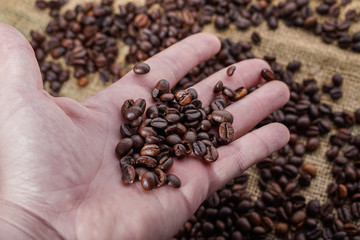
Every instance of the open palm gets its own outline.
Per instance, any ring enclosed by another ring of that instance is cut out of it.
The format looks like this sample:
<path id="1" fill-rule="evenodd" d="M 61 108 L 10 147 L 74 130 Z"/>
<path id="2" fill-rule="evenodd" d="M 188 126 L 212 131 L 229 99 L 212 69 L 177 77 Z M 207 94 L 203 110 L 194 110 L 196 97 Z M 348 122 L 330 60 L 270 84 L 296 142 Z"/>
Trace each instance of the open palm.
<path id="1" fill-rule="evenodd" d="M 40 72 L 31 47 L 20 33 L 6 24 L 0 24 L 0 108 L 2 112 L 0 116 L 0 206 L 2 214 L 1 218 L 0 235 L 18 238 L 54 239 L 58 238 L 75 239 L 165 239 L 172 236 L 208 195 L 263 157 L 278 149 L 288 141 L 289 134 L 286 128 L 279 124 L 271 124 L 248 133 L 259 121 L 276 109 L 286 103 L 289 95 L 287 87 L 282 83 L 277 81 L 269 82 L 245 98 L 227 108 L 235 116 L 234 125 L 236 139 L 233 143 L 219 148 L 220 159 L 211 164 L 205 164 L 197 158 L 188 158 L 176 161 L 171 171 L 181 178 L 182 184 L 181 189 L 174 189 L 166 186 L 149 192 L 143 190 L 139 183 L 128 186 L 122 183 L 118 161 L 113 151 L 120 138 L 119 127 L 124 119 L 119 113 L 125 99 L 145 98 L 148 105 L 152 103 L 150 92 L 159 79 L 167 79 L 172 86 L 196 65 L 214 55 L 220 49 L 220 43 L 214 36 L 202 33 L 190 37 L 184 40 L 146 61 L 151 67 L 150 73 L 140 76 L 130 72 L 113 85 L 80 103 L 67 98 L 53 98 L 43 90 Z M 226 85 L 233 88 L 241 86 L 248 88 L 259 83 L 259 71 L 268 66 L 263 60 L 249 60 L 236 64 L 237 69 L 231 78 L 227 77 L 224 69 L 194 86 L 205 107 L 213 97 L 212 88 L 219 79 Z"/>

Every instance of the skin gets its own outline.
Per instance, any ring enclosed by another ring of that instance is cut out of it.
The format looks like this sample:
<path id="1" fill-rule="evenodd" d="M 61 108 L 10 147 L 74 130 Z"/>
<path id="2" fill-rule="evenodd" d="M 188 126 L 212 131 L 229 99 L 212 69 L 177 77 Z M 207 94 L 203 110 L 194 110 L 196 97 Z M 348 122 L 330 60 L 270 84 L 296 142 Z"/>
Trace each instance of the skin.
<path id="1" fill-rule="evenodd" d="M 149 192 L 144 191 L 138 183 L 128 186 L 122 183 L 118 161 L 114 153 L 115 147 L 120 138 L 119 127 L 124 120 L 119 113 L 124 100 L 131 98 L 135 99 L 142 97 L 146 99 L 148 106 L 152 103 L 150 91 L 160 79 L 167 79 L 172 86 L 196 65 L 214 55 L 220 48 L 220 41 L 212 35 L 203 33 L 189 37 L 146 61 L 151 67 L 151 71 L 145 75 L 136 75 L 131 71 L 117 82 L 80 103 L 68 98 L 53 98 L 43 90 L 40 72 L 33 51 L 25 38 L 15 29 L 5 24 L 0 24 L 0 108 L 2 112 L 0 116 L 0 210 L 0 235 L 11 239 L 169 239 L 195 211 L 207 196 L 252 165 L 288 142 L 289 134 L 286 127 L 278 123 L 270 124 L 259 129 L 249 132 L 258 122 L 272 112 L 286 103 L 289 97 L 289 91 L 286 85 L 277 81 L 268 82 L 254 92 L 227 108 L 234 116 L 235 141 L 228 145 L 219 148 L 220 159 L 210 165 L 191 157 L 176 161 L 170 172 L 176 174 L 183 181 L 180 190 L 166 186 Z M 227 87 L 235 88 L 242 86 L 249 88 L 263 81 L 258 77 L 261 69 L 270 67 L 263 60 L 249 60 L 235 64 L 236 70 L 232 77 L 226 77 L 226 68 L 220 71 L 194 86 L 205 106 L 213 99 L 212 88 L 220 78 Z"/>

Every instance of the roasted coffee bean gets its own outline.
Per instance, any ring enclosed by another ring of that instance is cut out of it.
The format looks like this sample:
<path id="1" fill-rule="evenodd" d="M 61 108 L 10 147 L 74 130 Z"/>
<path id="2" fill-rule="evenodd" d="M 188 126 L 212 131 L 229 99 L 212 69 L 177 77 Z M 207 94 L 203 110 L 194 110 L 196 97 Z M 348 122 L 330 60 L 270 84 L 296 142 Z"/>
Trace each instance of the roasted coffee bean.
<path id="1" fill-rule="evenodd" d="M 130 184 L 134 182 L 136 175 L 134 167 L 130 165 L 127 165 L 122 168 L 123 175 L 122 176 L 122 181 L 126 184 Z"/>
<path id="2" fill-rule="evenodd" d="M 211 115 L 210 118 L 212 120 L 219 123 L 228 122 L 233 123 L 233 115 L 229 112 L 225 110 L 214 110 Z"/>
<path id="3" fill-rule="evenodd" d="M 317 171 L 317 169 L 315 165 L 309 162 L 305 162 L 304 164 L 303 162 L 302 168 L 305 172 L 309 173 L 312 177 L 316 177 Z"/>
<path id="4" fill-rule="evenodd" d="M 315 200 L 311 200 L 307 205 L 307 214 L 311 217 L 316 217 L 320 212 L 320 205 L 319 201 Z"/>
<path id="5" fill-rule="evenodd" d="M 193 143 L 193 150 L 195 155 L 198 156 L 202 156 L 200 157 L 204 156 L 207 152 L 206 145 L 201 141 L 197 141 Z"/>
<path id="6" fill-rule="evenodd" d="M 166 173 L 167 172 L 171 169 L 172 166 L 174 161 L 173 158 L 169 157 L 166 157 L 166 161 L 165 159 L 162 163 L 162 160 L 159 161 L 160 164 L 157 167 L 162 170 L 162 171 Z"/>
<path id="7" fill-rule="evenodd" d="M 231 77 L 234 73 L 236 69 L 236 66 L 231 66 L 227 69 L 226 74 L 227 72 L 227 76 Z"/>
<path id="8" fill-rule="evenodd" d="M 116 146 L 115 151 L 119 156 L 120 157 L 122 157 L 126 155 L 131 149 L 133 145 L 133 140 L 130 138 L 124 138 L 120 140 Z"/>
<path id="9" fill-rule="evenodd" d="M 239 88 L 234 91 L 235 95 L 234 96 L 231 100 L 236 101 L 240 100 L 242 98 L 247 95 L 248 92 L 246 88 L 242 87 Z"/>
<path id="10" fill-rule="evenodd" d="M 153 118 L 150 123 L 151 126 L 158 129 L 165 129 L 168 125 L 167 121 L 165 119 L 156 117 L 157 118 Z"/>
<path id="11" fill-rule="evenodd" d="M 154 144 L 146 144 L 141 150 L 140 154 L 143 156 L 149 156 L 153 157 L 157 156 L 160 152 L 160 149 L 158 145 Z"/>
<path id="12" fill-rule="evenodd" d="M 334 86 L 341 86 L 343 82 L 343 79 L 341 75 L 340 74 L 336 74 L 332 76 L 332 82 Z"/>
<path id="13" fill-rule="evenodd" d="M 222 81 L 218 81 L 214 87 L 213 90 L 214 93 L 219 93 L 223 90 L 224 86 Z"/>
<path id="14" fill-rule="evenodd" d="M 182 90 L 178 91 L 175 95 L 175 96 L 180 105 L 184 105 L 188 104 L 192 101 L 191 94 L 184 90 Z"/>
<path id="15" fill-rule="evenodd" d="M 227 87 L 224 87 L 222 91 L 223 94 L 230 99 L 234 98 L 235 94 L 233 90 Z"/>
<path id="16" fill-rule="evenodd" d="M 143 113 L 143 111 L 141 107 L 135 106 L 133 106 L 129 108 L 125 111 L 125 116 L 126 120 L 131 121 L 136 119 L 142 115 Z"/>
<path id="17" fill-rule="evenodd" d="M 179 188 L 181 186 L 181 182 L 179 178 L 175 175 L 171 174 L 168 174 L 166 175 L 167 179 L 167 184 L 172 187 L 177 188 Z"/>
<path id="18" fill-rule="evenodd" d="M 139 166 L 140 166 L 148 168 L 155 168 L 157 165 L 157 160 L 153 158 L 150 156 L 141 156 L 137 159 L 136 160 L 136 165 Z"/>
<path id="19" fill-rule="evenodd" d="M 126 137 L 130 137 L 134 135 L 134 133 L 130 126 L 127 124 L 121 124 L 120 127 L 120 132 L 122 136 L 126 138 Z"/>
<path id="20" fill-rule="evenodd" d="M 142 75 L 147 74 L 150 70 L 150 66 L 148 64 L 144 63 L 137 63 L 133 68 L 134 73 L 139 74 L 137 75 Z"/>
<path id="21" fill-rule="evenodd" d="M 203 159 L 208 162 L 212 162 L 217 160 L 219 156 L 219 154 L 217 150 L 214 146 L 207 146 L 206 149 L 206 153 L 207 154 L 203 155 Z"/>
<path id="22" fill-rule="evenodd" d="M 305 220 L 306 218 L 306 213 L 303 211 L 299 211 L 295 212 L 291 218 L 291 222 L 299 226 L 301 226 Z"/>
<path id="23" fill-rule="evenodd" d="M 221 140 L 226 143 L 231 143 L 234 138 L 235 133 L 231 123 L 227 122 L 224 122 L 220 124 L 219 129 L 219 135 Z"/>
<path id="24" fill-rule="evenodd" d="M 154 173 L 149 171 L 143 175 L 141 180 L 141 184 L 144 190 L 152 190 L 156 185 L 156 177 Z"/>
<path id="25" fill-rule="evenodd" d="M 255 31 L 254 31 L 251 36 L 251 39 L 254 44 L 257 45 L 261 42 L 261 37 L 259 33 Z"/>
<path id="26" fill-rule="evenodd" d="M 318 137 L 310 137 L 312 138 L 308 138 L 306 145 L 306 150 L 310 152 L 314 151 L 319 147 L 320 141 Z"/>
<path id="27" fill-rule="evenodd" d="M 271 81 L 275 79 L 275 76 L 273 72 L 269 69 L 262 69 L 261 72 L 261 77 L 266 81 Z"/>

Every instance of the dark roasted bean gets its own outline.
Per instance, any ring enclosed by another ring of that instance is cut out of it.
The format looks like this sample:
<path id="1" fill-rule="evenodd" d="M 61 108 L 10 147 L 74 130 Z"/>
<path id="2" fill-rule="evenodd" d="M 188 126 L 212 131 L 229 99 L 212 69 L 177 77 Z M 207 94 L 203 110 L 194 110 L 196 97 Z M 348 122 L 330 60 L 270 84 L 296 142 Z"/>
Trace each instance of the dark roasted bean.
<path id="1" fill-rule="evenodd" d="M 134 73 L 138 74 L 139 75 L 143 75 L 149 72 L 150 70 L 150 66 L 148 64 L 144 63 L 137 63 L 133 68 Z"/>

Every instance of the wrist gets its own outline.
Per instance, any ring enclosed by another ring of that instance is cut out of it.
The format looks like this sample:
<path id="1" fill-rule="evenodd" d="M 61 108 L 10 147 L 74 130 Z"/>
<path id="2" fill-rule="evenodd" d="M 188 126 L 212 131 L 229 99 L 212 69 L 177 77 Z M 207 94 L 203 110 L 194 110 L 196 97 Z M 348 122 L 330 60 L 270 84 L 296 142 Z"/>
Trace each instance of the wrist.
<path id="1" fill-rule="evenodd" d="M 64 239 L 51 224 L 36 214 L 17 204 L 3 200 L 0 200 L 0 213 L 1 211 L 0 220 L 0 238 L 6 237 L 8 239 Z"/>

